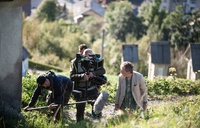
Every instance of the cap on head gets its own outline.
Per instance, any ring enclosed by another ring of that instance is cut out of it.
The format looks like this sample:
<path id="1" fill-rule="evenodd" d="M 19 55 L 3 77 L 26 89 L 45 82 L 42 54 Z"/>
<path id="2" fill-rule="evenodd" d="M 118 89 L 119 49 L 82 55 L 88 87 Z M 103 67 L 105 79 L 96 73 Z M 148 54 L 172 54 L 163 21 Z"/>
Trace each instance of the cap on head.
<path id="1" fill-rule="evenodd" d="M 40 76 L 37 78 L 37 82 L 39 85 L 43 85 L 45 83 L 46 79 L 46 77 L 44 76 Z"/>

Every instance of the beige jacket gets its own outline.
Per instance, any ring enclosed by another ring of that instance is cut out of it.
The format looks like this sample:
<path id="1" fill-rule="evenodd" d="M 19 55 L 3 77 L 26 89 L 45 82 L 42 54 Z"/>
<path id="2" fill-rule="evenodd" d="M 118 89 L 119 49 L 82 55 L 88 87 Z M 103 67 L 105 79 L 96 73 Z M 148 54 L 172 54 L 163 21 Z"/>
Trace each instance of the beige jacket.
<path id="1" fill-rule="evenodd" d="M 143 102 L 147 102 L 147 90 L 145 82 L 143 75 L 138 72 L 134 71 L 133 70 L 132 81 L 132 94 L 138 106 L 142 108 L 143 110 Z M 118 105 L 120 108 L 125 97 L 126 85 L 126 81 L 125 77 L 121 74 L 119 74 L 118 79 L 118 83 L 116 96 L 115 101 L 115 105 Z"/>

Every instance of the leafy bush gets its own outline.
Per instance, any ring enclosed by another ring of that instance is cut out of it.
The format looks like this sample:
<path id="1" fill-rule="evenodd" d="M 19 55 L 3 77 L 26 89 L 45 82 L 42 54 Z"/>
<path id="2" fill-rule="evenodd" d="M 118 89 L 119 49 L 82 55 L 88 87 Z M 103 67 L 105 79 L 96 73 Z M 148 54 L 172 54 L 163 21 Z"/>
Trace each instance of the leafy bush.
<path id="1" fill-rule="evenodd" d="M 35 81 L 36 77 L 32 78 L 34 77 L 31 78 L 27 77 L 23 77 L 22 80 L 22 105 L 23 107 L 27 106 L 28 102 L 29 102 L 33 92 L 36 87 L 37 86 Z"/>
<path id="2" fill-rule="evenodd" d="M 162 78 L 160 79 L 156 79 L 152 81 L 147 81 L 148 93 L 150 96 L 161 95 L 169 95 L 173 94 L 180 95 L 196 95 L 200 94 L 199 83 L 200 85 L 200 80 L 195 81 L 184 79 L 166 79 Z"/>
<path id="3" fill-rule="evenodd" d="M 145 78 L 148 91 L 147 89 L 149 99 L 155 99 L 159 97 L 160 98 L 164 97 L 168 95 L 173 95 L 177 96 L 177 95 L 181 96 L 192 95 L 198 95 L 200 94 L 200 90 L 199 86 L 200 84 L 200 80 L 192 81 L 193 80 L 181 79 L 169 79 L 161 78 L 150 81 Z M 114 102 L 116 93 L 118 76 L 116 75 L 106 75 L 108 79 L 107 83 L 106 84 L 102 86 L 102 91 L 108 91 L 109 93 L 109 102 Z"/>

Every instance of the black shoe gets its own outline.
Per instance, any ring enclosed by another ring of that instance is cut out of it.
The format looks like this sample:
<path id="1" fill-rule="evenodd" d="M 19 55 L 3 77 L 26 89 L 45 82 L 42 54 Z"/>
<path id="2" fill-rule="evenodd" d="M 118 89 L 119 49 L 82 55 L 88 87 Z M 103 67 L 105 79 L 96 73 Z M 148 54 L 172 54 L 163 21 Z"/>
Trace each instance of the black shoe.
<path id="1" fill-rule="evenodd" d="M 102 113 L 97 114 L 93 113 L 91 115 L 92 118 L 98 119 L 102 117 Z"/>

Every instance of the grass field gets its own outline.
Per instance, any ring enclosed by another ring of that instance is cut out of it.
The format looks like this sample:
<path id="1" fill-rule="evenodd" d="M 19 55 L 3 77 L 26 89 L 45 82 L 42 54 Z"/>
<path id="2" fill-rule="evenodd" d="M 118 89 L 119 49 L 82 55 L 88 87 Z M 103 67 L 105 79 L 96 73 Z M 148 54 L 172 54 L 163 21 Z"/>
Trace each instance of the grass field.
<path id="1" fill-rule="evenodd" d="M 76 123 L 75 118 L 76 111 L 74 105 L 63 109 L 63 114 L 60 121 L 56 123 L 54 123 L 51 116 L 49 116 L 51 111 L 48 109 L 43 109 L 38 111 L 34 111 L 24 112 L 23 109 L 28 103 L 33 92 L 36 86 L 37 86 L 35 82 L 36 75 L 32 75 L 25 77 L 22 81 L 22 112 L 21 112 L 24 117 L 23 119 L 19 119 L 11 118 L 0 116 L 0 128 L 128 128 L 168 128 L 200 128 L 200 90 L 199 86 L 200 81 L 193 81 L 182 79 L 156 79 L 153 81 L 146 81 L 148 89 L 148 93 L 149 105 L 147 111 L 144 112 L 144 116 L 141 116 L 141 112 L 133 111 L 134 112 L 122 113 L 113 111 L 114 100 L 116 92 L 117 82 L 117 76 L 111 75 L 106 75 L 108 80 L 106 84 L 102 86 L 102 91 L 106 91 L 110 94 L 107 106 L 105 106 L 105 111 L 112 111 L 112 112 L 105 114 L 102 119 L 98 120 L 86 117 L 82 122 Z M 44 106 L 45 102 L 45 97 L 40 97 L 36 107 L 40 106 Z M 91 106 L 87 105 L 86 112 L 91 112 Z M 74 102 L 73 97 L 69 101 L 70 103 Z M 114 116 L 111 115 L 114 113 Z"/>

